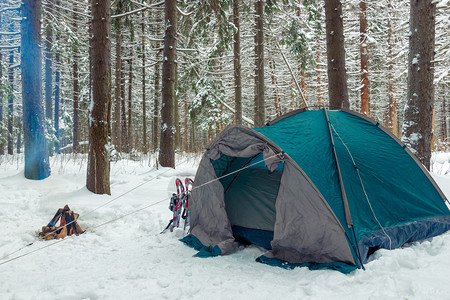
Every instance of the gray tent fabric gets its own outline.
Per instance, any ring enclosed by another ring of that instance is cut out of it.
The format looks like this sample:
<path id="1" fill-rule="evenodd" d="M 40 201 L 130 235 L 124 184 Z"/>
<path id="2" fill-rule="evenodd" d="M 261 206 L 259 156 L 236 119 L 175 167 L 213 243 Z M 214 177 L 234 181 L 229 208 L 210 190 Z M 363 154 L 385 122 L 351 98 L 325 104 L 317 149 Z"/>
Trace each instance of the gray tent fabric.
<path id="1" fill-rule="evenodd" d="M 261 139 L 262 135 L 247 128 L 235 126 L 231 126 L 220 135 L 207 151 L 203 157 L 197 172 L 194 187 L 192 194 L 192 199 L 203 199 L 203 201 L 191 201 L 191 233 L 199 239 L 205 246 L 218 246 L 222 254 L 226 254 L 235 250 L 234 238 L 232 232 L 231 225 L 225 209 L 224 192 L 222 184 L 218 181 L 214 168 L 211 163 L 210 159 L 218 159 L 222 153 L 229 156 L 238 157 L 250 157 L 262 152 L 265 155 L 269 157 L 275 154 L 274 150 L 269 147 L 267 142 Z M 275 169 L 280 159 L 275 157 L 268 159 L 269 165 L 269 169 Z"/>
<path id="2" fill-rule="evenodd" d="M 210 246 L 219 246 L 223 255 L 234 251 L 234 239 L 228 217 L 225 210 L 224 196 L 224 192 L 222 184 L 218 180 L 210 182 L 212 180 L 217 179 L 214 169 L 208 157 L 204 156 L 200 163 L 196 177 L 195 185 L 197 188 L 192 191 L 192 199 L 206 199 L 203 201 L 191 201 L 191 233 L 199 239 L 203 245 Z"/>
<path id="3" fill-rule="evenodd" d="M 231 126 L 221 132 L 204 155 L 198 169 L 190 201 L 191 217 L 191 234 L 183 238 L 183 242 L 199 250 L 198 256 L 210 256 L 230 253 L 236 249 L 237 241 L 256 245 L 268 249 L 268 253 L 259 257 L 257 261 L 280 266 L 306 266 L 312 269 L 329 268 L 346 273 L 363 266 L 370 254 L 380 248 L 397 248 L 408 242 L 416 241 L 442 234 L 450 229 L 450 211 L 445 204 L 445 196 L 427 172 L 405 146 L 377 122 L 359 114 L 342 110 L 332 111 L 320 110 L 298 110 L 281 117 L 264 127 L 250 129 L 242 126 Z"/>
<path id="4" fill-rule="evenodd" d="M 331 209 L 315 187 L 310 183 L 305 174 L 298 169 L 290 160 L 286 160 L 285 164 L 278 196 L 276 203 L 276 220 L 274 234 L 274 238 L 272 242 L 272 255 L 280 259 L 293 263 L 301 263 L 310 262 L 327 263 L 340 261 L 355 265 L 352 253 L 346 238 L 344 230 Z"/>
<path id="5" fill-rule="evenodd" d="M 218 179 L 211 160 L 218 160 L 222 154 L 232 157 L 251 157 L 263 153 L 267 168 L 271 171 L 275 170 L 280 161 L 285 161 L 279 190 L 275 205 L 276 209 L 276 218 L 274 226 L 274 237 L 272 243 L 272 251 L 269 255 L 293 263 L 300 263 L 313 261 L 321 263 L 340 261 L 355 265 L 354 259 L 343 229 L 335 215 L 322 196 L 307 177 L 289 156 L 282 154 L 281 149 L 258 132 L 248 128 L 237 126 L 231 126 L 221 133 L 207 151 L 203 157 L 197 172 L 191 202 L 191 232 L 204 246 L 219 246 L 222 255 L 235 251 L 235 242 L 230 221 L 225 208 L 224 188 Z"/>
<path id="6" fill-rule="evenodd" d="M 264 136 L 248 128 L 236 126 L 231 126 L 222 132 L 216 140 L 209 148 L 205 155 L 214 160 L 220 159 L 220 153 L 234 157 L 250 157 L 262 152 L 264 157 L 265 163 L 269 170 L 273 171 L 281 160 L 280 158 L 274 157 L 275 153 L 274 149 L 276 149 L 278 153 L 282 150 L 274 144 L 270 147 Z"/>

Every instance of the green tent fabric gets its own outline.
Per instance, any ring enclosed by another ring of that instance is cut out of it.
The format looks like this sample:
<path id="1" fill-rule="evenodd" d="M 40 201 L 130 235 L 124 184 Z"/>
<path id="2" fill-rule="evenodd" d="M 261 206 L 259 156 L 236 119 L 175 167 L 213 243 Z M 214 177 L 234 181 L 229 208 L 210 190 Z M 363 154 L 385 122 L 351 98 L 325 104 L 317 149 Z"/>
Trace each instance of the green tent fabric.
<path id="1" fill-rule="evenodd" d="M 331 110 L 320 109 L 294 111 L 275 120 L 263 127 L 250 129 L 240 126 L 230 126 L 220 134 L 205 152 L 197 172 L 191 200 L 191 234 L 183 240 L 203 252 L 200 256 L 229 254 L 237 249 L 237 242 L 256 244 L 269 250 L 258 261 L 281 266 L 306 266 L 312 269 L 330 268 L 346 273 L 366 263 L 370 255 L 379 248 L 394 249 L 408 243 L 438 235 L 450 229 L 450 212 L 445 203 L 446 198 L 429 174 L 407 148 L 400 141 L 374 120 L 348 110 Z"/>

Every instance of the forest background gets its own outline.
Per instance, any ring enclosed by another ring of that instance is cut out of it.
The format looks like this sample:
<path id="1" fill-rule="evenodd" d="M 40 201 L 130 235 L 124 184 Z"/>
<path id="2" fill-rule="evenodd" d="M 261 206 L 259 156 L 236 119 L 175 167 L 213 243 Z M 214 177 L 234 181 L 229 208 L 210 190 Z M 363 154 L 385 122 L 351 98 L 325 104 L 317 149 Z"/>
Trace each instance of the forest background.
<path id="1" fill-rule="evenodd" d="M 107 160 L 116 160 L 124 157 L 135 159 L 150 152 L 159 152 L 161 163 L 168 167 L 174 151 L 201 152 L 223 128 L 234 123 L 249 126 L 262 126 L 268 121 L 287 112 L 307 106 L 335 105 L 331 98 L 329 72 L 333 58 L 327 57 L 331 42 L 327 38 L 334 35 L 334 28 L 326 27 L 326 5 L 334 5 L 338 20 L 342 22 L 345 59 L 343 76 L 348 98 L 337 104 L 370 116 L 385 126 L 410 146 L 420 134 L 406 132 L 413 122 L 408 115 L 408 109 L 430 116 L 433 136 L 430 147 L 435 150 L 449 150 L 448 97 L 450 93 L 450 5 L 448 0 L 435 1 L 373 0 L 354 1 L 278 0 L 257 1 L 205 0 L 164 1 L 106 0 L 91 5 L 90 1 L 60 0 L 25 1 L 5 0 L 0 3 L 0 155 L 23 152 L 29 126 L 26 116 L 27 101 L 24 92 L 24 68 L 30 57 L 25 62 L 24 37 L 28 18 L 27 12 L 38 13 L 40 54 L 36 55 L 41 88 L 34 96 L 43 103 L 37 109 L 42 111 L 46 144 L 49 156 L 61 153 L 88 153 L 93 144 L 98 142 L 91 130 L 96 121 L 104 121 L 106 130 Z M 431 46 L 434 55 L 429 63 L 433 75 L 428 102 L 429 110 L 409 102 L 416 94 L 408 84 L 409 67 L 420 65 L 421 58 L 411 51 L 411 39 L 418 30 L 433 37 Z M 96 103 L 97 69 L 99 56 L 105 60 L 99 64 L 109 68 L 105 94 L 100 101 L 106 101 L 107 118 L 100 120 L 92 116 Z M 434 30 L 410 27 L 417 13 L 412 8 L 412 2 L 420 2 L 431 8 Z M 102 33 L 108 54 L 98 52 L 96 44 Z M 109 193 L 108 189 L 92 187 L 92 191 Z M 169 147 L 163 142 L 168 132 L 169 136 Z M 173 67 L 165 69 L 169 61 Z"/>

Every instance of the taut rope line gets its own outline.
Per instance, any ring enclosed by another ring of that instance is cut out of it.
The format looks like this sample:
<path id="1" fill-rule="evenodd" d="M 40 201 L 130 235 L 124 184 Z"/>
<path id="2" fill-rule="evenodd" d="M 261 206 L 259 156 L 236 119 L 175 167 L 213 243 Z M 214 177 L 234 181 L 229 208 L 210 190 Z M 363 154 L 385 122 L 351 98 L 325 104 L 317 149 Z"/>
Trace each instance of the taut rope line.
<path id="1" fill-rule="evenodd" d="M 139 212 L 153 206 L 166 201 L 172 197 L 168 197 L 130 212 L 123 215 L 87 229 L 84 233 L 88 231 L 92 231 L 98 228 L 111 223 Z M 278 153 L 249 165 L 237 170 L 202 184 L 196 187 L 192 188 L 191 192 L 192 191 L 211 183 L 219 180 L 255 165 L 267 160 L 268 160 L 277 156 L 282 156 L 282 153 Z M 73 234 L 63 239 L 58 240 L 52 243 L 23 254 L 2 262 L 0 262 L 0 266 L 39 251 L 57 244 L 73 238 Z M 164 172 L 145 182 L 139 185 L 115 198 L 91 211 L 87 215 L 104 206 L 125 195 L 132 191 L 137 189 L 155 178 L 165 173 Z M 18 250 L 4 257 L 5 258 L 15 253 L 28 246 L 30 246 L 34 243 L 31 243 Z M 62 228 L 70 224 L 71 223 L 66 223 Z"/>

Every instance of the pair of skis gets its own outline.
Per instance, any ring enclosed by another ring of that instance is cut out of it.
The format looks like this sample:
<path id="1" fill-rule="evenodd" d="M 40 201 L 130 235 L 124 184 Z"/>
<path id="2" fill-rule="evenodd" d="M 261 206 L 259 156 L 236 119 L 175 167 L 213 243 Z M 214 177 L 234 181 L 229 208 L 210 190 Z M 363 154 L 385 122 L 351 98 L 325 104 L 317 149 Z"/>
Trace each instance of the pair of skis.
<path id="1" fill-rule="evenodd" d="M 194 183 L 192 179 L 188 178 L 185 179 L 185 183 L 183 184 L 182 180 L 178 178 L 175 179 L 177 194 L 174 193 L 171 198 L 169 208 L 173 213 L 173 217 L 163 232 L 170 228 L 170 231 L 173 232 L 174 228 L 179 228 L 182 218 L 184 221 L 184 231 L 188 225 L 190 227 L 190 217 L 189 204 L 192 188 Z"/>

